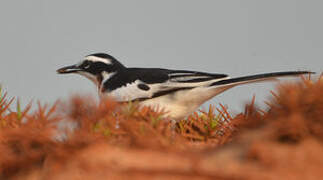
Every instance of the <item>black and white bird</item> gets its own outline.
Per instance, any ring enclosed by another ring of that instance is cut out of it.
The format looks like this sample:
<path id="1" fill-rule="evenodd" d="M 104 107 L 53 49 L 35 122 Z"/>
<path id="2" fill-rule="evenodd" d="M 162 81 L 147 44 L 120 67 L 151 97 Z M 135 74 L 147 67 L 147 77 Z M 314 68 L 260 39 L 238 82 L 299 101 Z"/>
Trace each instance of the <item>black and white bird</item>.
<path id="1" fill-rule="evenodd" d="M 208 100 L 221 93 L 235 86 L 248 83 L 270 80 L 280 77 L 289 76 L 294 76 L 313 73 L 308 71 L 295 71 L 277 72 L 232 78 L 225 74 L 217 74 L 184 70 L 175 70 L 156 68 L 129 68 L 120 63 L 117 59 L 110 55 L 102 53 L 97 53 L 86 56 L 82 61 L 77 64 L 61 68 L 56 71 L 60 74 L 75 73 L 84 76 L 93 82 L 98 88 L 100 97 L 108 97 L 120 102 L 138 101 L 141 106 L 147 106 L 164 110 L 169 117 L 176 120 L 184 118 L 196 110 L 201 105 Z"/>

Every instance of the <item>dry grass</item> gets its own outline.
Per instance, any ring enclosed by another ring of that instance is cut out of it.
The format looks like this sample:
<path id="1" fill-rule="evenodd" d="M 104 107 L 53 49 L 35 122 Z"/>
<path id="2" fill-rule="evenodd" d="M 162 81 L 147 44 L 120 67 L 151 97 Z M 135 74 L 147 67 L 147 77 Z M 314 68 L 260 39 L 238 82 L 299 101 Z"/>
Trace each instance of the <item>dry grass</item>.
<path id="1" fill-rule="evenodd" d="M 272 92 L 272 98 L 268 102 L 270 108 L 267 112 L 255 108 L 254 99 L 245 107 L 245 111 L 235 117 L 231 116 L 226 107 L 220 105 L 220 109 L 210 107 L 208 112 L 195 113 L 186 120 L 181 121 L 175 125 L 163 118 L 162 113 L 152 111 L 148 108 L 138 109 L 136 104 L 130 104 L 122 105 L 112 101 L 107 101 L 97 104 L 90 99 L 82 97 L 73 97 L 68 102 L 56 104 L 52 106 L 38 105 L 37 111 L 29 113 L 30 105 L 22 111 L 18 102 L 16 112 L 9 111 L 9 106 L 15 101 L 2 94 L 0 101 L 0 179 L 134 179 L 150 179 L 154 177 L 160 179 L 288 179 L 314 179 L 323 175 L 321 169 L 323 165 L 323 95 L 323 79 L 315 81 L 303 78 L 302 82 L 290 84 L 283 84 L 278 87 L 276 92 Z M 68 122 L 73 122 L 77 125 L 73 131 L 56 127 L 61 120 Z M 68 137 L 61 142 L 54 138 L 58 134 L 64 134 Z"/>

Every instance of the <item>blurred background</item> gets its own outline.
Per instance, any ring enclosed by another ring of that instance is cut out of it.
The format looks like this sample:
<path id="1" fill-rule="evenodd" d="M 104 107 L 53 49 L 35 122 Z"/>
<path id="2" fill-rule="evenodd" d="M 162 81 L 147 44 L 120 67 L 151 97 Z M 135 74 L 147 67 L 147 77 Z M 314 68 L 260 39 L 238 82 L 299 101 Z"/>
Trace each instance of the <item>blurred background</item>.
<path id="1" fill-rule="evenodd" d="M 153 67 L 194 70 L 218 73 L 226 73 L 233 77 L 266 72 L 294 70 L 306 70 L 322 72 L 323 58 L 323 10 L 323 1 L 273 0 L 269 1 L 249 0 L 216 1 L 210 0 L 197 1 L 191 0 L 174 0 L 152 1 L 147 0 L 125 1 L 112 0 L 98 1 L 78 1 L 74 0 L 66 1 L 61 0 L 51 1 L 47 0 L 17 1 L 0 1 L 0 83 L 4 90 L 8 91 L 10 97 L 19 96 L 23 105 L 31 101 L 39 100 L 43 103 L 52 103 L 58 99 L 65 99 L 72 94 L 89 94 L 97 98 L 97 92 L 95 86 L 85 78 L 75 75 L 60 76 L 55 73 L 56 69 L 63 66 L 73 64 L 81 60 L 86 55 L 97 52 L 103 52 L 111 54 L 121 61 L 124 65 L 134 67 Z M 233 112 L 240 112 L 245 102 L 249 101 L 255 95 L 256 101 L 260 106 L 265 107 L 263 101 L 270 96 L 270 92 L 277 83 L 268 82 L 236 87 L 216 97 L 204 105 L 223 103 Z M 289 78 L 282 81 L 297 79 Z"/>

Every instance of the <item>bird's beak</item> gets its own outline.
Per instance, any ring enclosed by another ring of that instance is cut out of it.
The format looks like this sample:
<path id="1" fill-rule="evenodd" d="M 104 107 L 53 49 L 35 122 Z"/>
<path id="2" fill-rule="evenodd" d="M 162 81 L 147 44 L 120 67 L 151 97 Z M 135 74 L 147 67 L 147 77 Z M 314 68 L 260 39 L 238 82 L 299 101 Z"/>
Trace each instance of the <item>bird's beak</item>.
<path id="1" fill-rule="evenodd" d="M 73 73 L 83 70 L 81 69 L 76 65 L 71 65 L 73 66 L 68 66 L 61 68 L 57 70 L 57 73 L 62 74 Z"/>

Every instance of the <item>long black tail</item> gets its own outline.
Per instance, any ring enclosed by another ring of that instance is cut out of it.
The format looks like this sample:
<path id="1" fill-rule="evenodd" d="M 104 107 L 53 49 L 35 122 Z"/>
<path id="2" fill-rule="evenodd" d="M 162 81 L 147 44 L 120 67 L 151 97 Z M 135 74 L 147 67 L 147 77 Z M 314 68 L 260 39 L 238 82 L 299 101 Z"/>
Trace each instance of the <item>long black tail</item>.
<path id="1" fill-rule="evenodd" d="M 277 72 L 261 74 L 246 76 L 234 78 L 227 79 L 218 81 L 211 84 L 210 86 L 233 85 L 231 86 L 233 86 L 241 84 L 256 82 L 262 81 L 271 80 L 278 78 L 278 77 L 295 76 L 307 74 L 313 74 L 316 72 L 304 71 L 286 71 L 284 72 Z"/>

